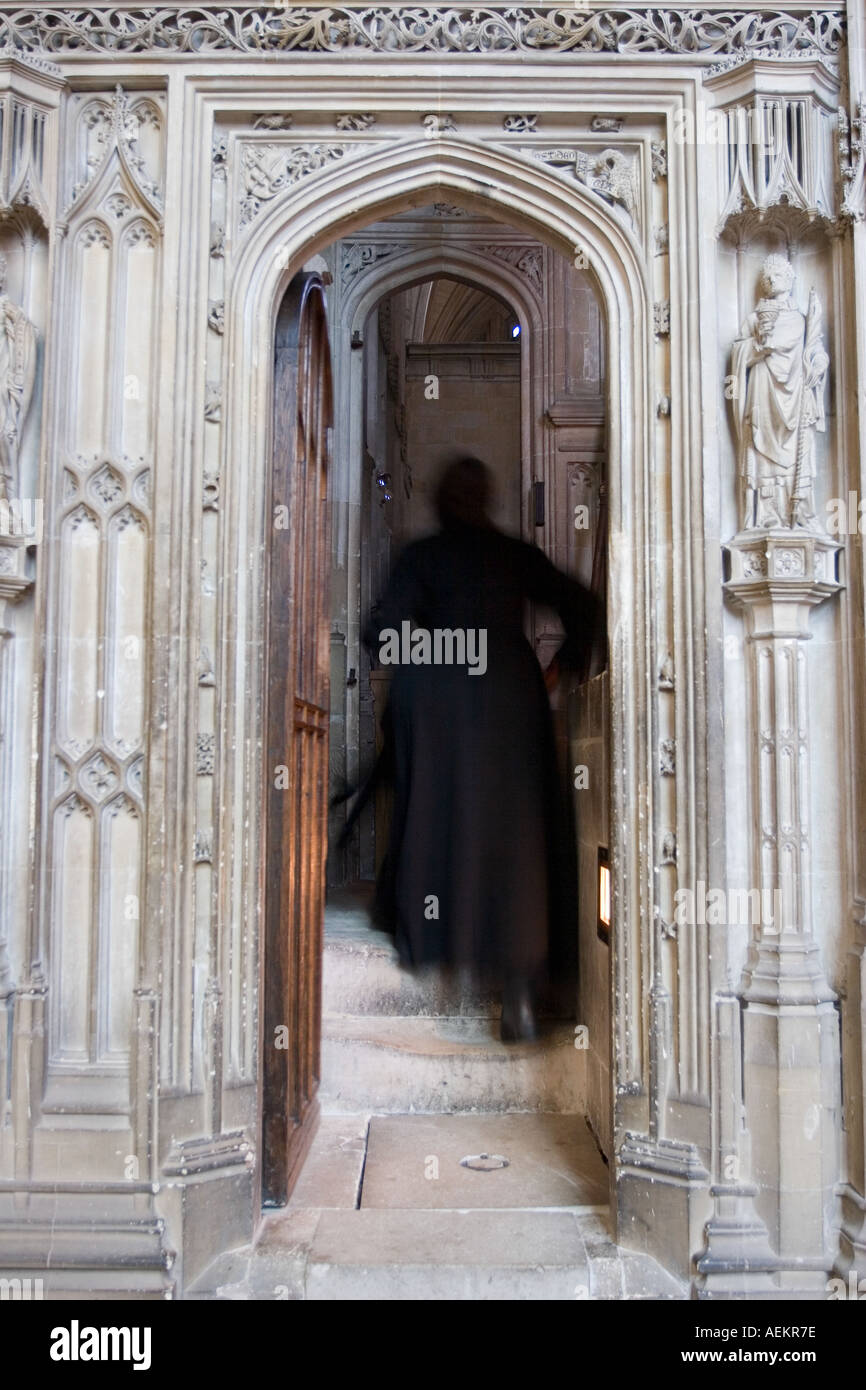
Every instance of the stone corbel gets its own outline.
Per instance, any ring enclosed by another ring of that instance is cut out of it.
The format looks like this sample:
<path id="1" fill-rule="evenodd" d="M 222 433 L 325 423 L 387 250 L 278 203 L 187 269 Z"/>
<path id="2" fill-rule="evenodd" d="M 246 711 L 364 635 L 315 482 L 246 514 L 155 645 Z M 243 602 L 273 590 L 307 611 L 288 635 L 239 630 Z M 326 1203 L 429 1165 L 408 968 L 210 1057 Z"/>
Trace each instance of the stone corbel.
<path id="1" fill-rule="evenodd" d="M 26 574 L 26 559 L 28 546 L 33 544 L 33 537 L 4 535 L 0 531 L 0 630 L 3 629 L 6 602 L 15 603 L 32 588 L 34 580 Z"/>

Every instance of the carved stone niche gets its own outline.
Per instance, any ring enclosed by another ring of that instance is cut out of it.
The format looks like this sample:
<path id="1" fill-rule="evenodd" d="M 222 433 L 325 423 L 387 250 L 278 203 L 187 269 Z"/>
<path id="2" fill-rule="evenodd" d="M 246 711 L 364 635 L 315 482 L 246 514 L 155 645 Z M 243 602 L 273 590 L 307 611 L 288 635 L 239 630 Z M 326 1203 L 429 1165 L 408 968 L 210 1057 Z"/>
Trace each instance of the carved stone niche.
<path id="1" fill-rule="evenodd" d="M 730 70 L 707 77 L 703 85 L 714 101 L 709 110 L 701 103 L 691 131 L 687 122 L 679 134 L 683 143 L 715 144 L 718 148 L 721 213 L 718 230 L 748 231 L 759 227 L 769 209 L 788 208 L 802 221 L 834 225 L 837 219 L 834 190 L 835 131 L 839 89 L 838 78 L 824 60 L 755 58 Z"/>
<path id="2" fill-rule="evenodd" d="M 12 53 L 7 49 L 0 52 L 0 210 L 28 207 L 36 210 L 46 225 L 50 222 L 53 199 L 53 145 L 55 136 L 52 117 L 66 82 L 59 67 L 52 63 L 23 53 Z"/>

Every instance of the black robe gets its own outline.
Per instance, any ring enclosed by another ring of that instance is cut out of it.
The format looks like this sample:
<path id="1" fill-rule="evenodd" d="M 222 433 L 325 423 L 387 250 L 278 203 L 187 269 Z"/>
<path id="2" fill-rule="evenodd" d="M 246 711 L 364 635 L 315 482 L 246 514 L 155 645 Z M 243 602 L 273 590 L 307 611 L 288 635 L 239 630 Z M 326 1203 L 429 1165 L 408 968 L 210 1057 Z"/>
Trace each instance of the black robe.
<path id="1" fill-rule="evenodd" d="M 377 885 L 375 920 L 394 933 L 401 960 L 411 967 L 431 963 L 470 968 L 479 980 L 496 985 L 509 976 L 522 976 L 543 988 L 552 981 L 562 985 L 576 974 L 577 938 L 576 850 L 562 778 L 558 769 L 549 699 L 541 668 L 523 629 L 525 600 L 555 609 L 567 633 L 558 655 L 560 666 L 584 671 L 602 623 L 602 607 L 588 589 L 556 569 L 540 549 L 487 527 L 458 525 L 407 546 L 396 565 L 387 590 L 365 629 L 365 641 L 376 659 L 385 629 L 400 631 L 404 619 L 423 629 L 486 629 L 486 672 L 472 675 L 467 665 L 393 665 L 382 764 L 392 775 L 394 797 L 389 844 Z"/>

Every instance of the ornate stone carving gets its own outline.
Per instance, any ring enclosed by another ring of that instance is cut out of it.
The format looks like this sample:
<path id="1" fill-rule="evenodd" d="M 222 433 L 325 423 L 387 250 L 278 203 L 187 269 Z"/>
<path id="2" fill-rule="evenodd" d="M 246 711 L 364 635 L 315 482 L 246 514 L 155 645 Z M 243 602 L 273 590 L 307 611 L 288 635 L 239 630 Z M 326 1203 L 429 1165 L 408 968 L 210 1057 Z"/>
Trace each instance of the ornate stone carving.
<path id="1" fill-rule="evenodd" d="M 341 132 L 355 132 L 359 133 L 370 129 L 376 122 L 376 117 L 374 113 L 357 113 L 351 112 L 338 114 L 335 119 L 336 129 Z"/>
<path id="2" fill-rule="evenodd" d="M 194 863 L 211 863 L 213 858 L 213 830 L 196 830 L 194 838 Z"/>
<path id="3" fill-rule="evenodd" d="M 217 259 L 225 258 L 225 227 L 218 223 L 214 223 L 211 228 L 211 233 L 209 253 L 212 258 Z"/>
<path id="4" fill-rule="evenodd" d="M 466 217 L 470 215 L 466 209 L 450 203 L 444 202 L 438 202 L 433 205 L 434 215 L 438 217 Z"/>
<path id="5" fill-rule="evenodd" d="M 340 269 L 342 286 L 346 287 L 363 271 L 376 264 L 381 260 L 404 251 L 406 247 L 404 243 L 392 242 L 359 242 L 347 241 L 342 243 L 342 257 Z"/>
<path id="6" fill-rule="evenodd" d="M 118 84 L 111 99 L 97 97 L 83 110 L 83 125 L 93 133 L 84 176 L 73 186 L 71 203 L 66 216 L 72 211 L 84 193 L 105 167 L 115 151 L 123 169 L 147 207 L 157 214 L 161 211 L 162 202 L 160 189 L 139 148 L 139 138 L 143 124 L 148 123 L 159 129 L 161 119 L 158 109 L 150 98 L 128 93 Z M 113 216 L 121 218 L 128 209 L 118 199 L 129 201 L 122 192 L 114 191 L 108 205 Z"/>
<path id="7" fill-rule="evenodd" d="M 221 386 L 218 381 L 207 381 L 205 391 L 205 397 L 204 416 L 207 421 L 218 423 L 221 419 L 221 403 L 222 399 Z"/>
<path id="8" fill-rule="evenodd" d="M 674 660 L 671 653 L 667 652 L 664 657 L 659 668 L 658 677 L 658 688 L 661 690 L 673 690 L 675 686 Z"/>
<path id="9" fill-rule="evenodd" d="M 543 252 L 541 248 L 498 244 L 495 243 L 477 247 L 480 254 L 493 257 L 507 262 L 515 267 L 528 280 L 536 294 L 541 294 L 543 283 Z"/>
<path id="10" fill-rule="evenodd" d="M 672 866 L 676 865 L 677 859 L 677 843 L 675 831 L 667 830 L 663 834 L 662 839 L 660 863 L 663 866 Z"/>
<path id="11" fill-rule="evenodd" d="M 741 529 L 792 527 L 820 528 L 814 509 L 814 434 L 825 427 L 823 395 L 829 360 L 821 339 L 821 306 L 814 288 L 810 293 L 808 311 L 802 314 L 791 297 L 796 273 L 786 257 L 771 254 L 764 262 L 761 285 L 763 296 L 745 322 L 733 347 L 734 409 L 740 476 L 743 484 Z"/>
<path id="12" fill-rule="evenodd" d="M 861 220 L 866 214 L 866 140 L 866 102 L 861 101 L 854 116 L 850 120 L 843 106 L 838 108 L 837 119 L 837 146 L 841 187 L 840 214 L 844 219 Z"/>
<path id="13" fill-rule="evenodd" d="M 88 484 L 88 490 L 97 502 L 106 508 L 112 506 L 122 494 L 124 486 L 123 479 L 110 464 L 106 463 L 91 475 Z"/>
<path id="14" fill-rule="evenodd" d="M 79 781 L 82 788 L 94 802 L 98 802 L 102 800 L 112 792 L 118 785 L 118 776 L 115 769 L 100 752 L 95 755 L 81 770 L 79 774 Z"/>
<path id="15" fill-rule="evenodd" d="M 726 140 L 718 142 L 726 191 L 720 222 L 720 230 L 729 224 L 734 231 L 741 227 L 746 233 L 763 222 L 770 210 L 794 229 L 818 219 L 831 224 L 835 219 L 831 181 L 834 116 L 807 90 L 799 90 L 783 98 L 775 91 L 757 90 L 749 107 L 738 102 L 717 114 L 726 125 Z"/>
<path id="16" fill-rule="evenodd" d="M 257 143 L 244 143 L 241 158 L 241 176 L 245 192 L 240 204 L 240 225 L 242 229 L 253 221 L 264 202 L 268 201 L 306 176 L 345 156 L 348 148 L 344 145 L 315 142 L 295 146 L 289 149 L 270 143 L 263 146 Z"/>
<path id="17" fill-rule="evenodd" d="M 669 228 L 667 223 L 659 225 L 655 230 L 654 239 L 654 252 L 655 256 L 665 255 L 669 253 Z"/>
<path id="18" fill-rule="evenodd" d="M 253 123 L 253 128 L 274 131 L 287 131 L 291 129 L 293 118 L 290 113 L 265 113 L 257 116 Z"/>
<path id="19" fill-rule="evenodd" d="M 208 688 L 214 688 L 216 684 L 215 676 L 212 659 L 208 647 L 202 644 L 200 653 L 198 675 L 198 683 L 199 687 Z"/>
<path id="20" fill-rule="evenodd" d="M 211 732 L 202 732 L 197 735 L 196 742 L 196 775 L 214 775 L 215 748 L 215 734 Z"/>
<path id="21" fill-rule="evenodd" d="M 662 776 L 671 776 L 675 775 L 675 766 L 676 740 L 672 738 L 662 740 L 659 746 L 659 770 Z"/>
<path id="22" fill-rule="evenodd" d="M 223 299 L 209 302 L 208 325 L 210 329 L 219 335 L 224 334 L 225 324 L 225 305 Z"/>
<path id="23" fill-rule="evenodd" d="M 214 176 L 219 179 L 226 179 L 226 169 L 228 138 L 226 134 L 219 132 L 214 137 L 212 147 L 212 165 Z"/>
<path id="24" fill-rule="evenodd" d="M 622 128 L 624 121 L 624 117 L 596 115 L 591 119 L 590 128 L 593 132 L 606 133 L 619 133 Z"/>
<path id="25" fill-rule="evenodd" d="M 448 113 L 427 113 L 421 119 L 426 138 L 436 138 L 446 134 L 455 133 L 457 128 L 453 116 Z"/>
<path id="26" fill-rule="evenodd" d="M 503 130 L 507 133 L 534 133 L 536 129 L 537 115 L 533 114 L 508 114 L 503 119 Z"/>
<path id="27" fill-rule="evenodd" d="M 651 173 L 653 181 L 657 181 L 662 178 L 666 178 L 668 173 L 667 150 L 665 141 L 652 141 L 651 146 Z"/>
<path id="28" fill-rule="evenodd" d="M 35 377 L 37 334 L 35 328 L 22 309 L 11 300 L 7 293 L 7 266 L 5 257 L 0 254 L 0 501 L 18 497 L 18 460 L 21 432 L 30 405 Z"/>
<path id="29" fill-rule="evenodd" d="M 0 41 L 21 49 L 54 55 L 179 53 L 197 57 L 220 51 L 241 53 L 338 52 L 348 50 L 411 53 L 577 52 L 634 54 L 677 53 L 712 56 L 740 53 L 743 49 L 791 54 L 810 50 L 835 54 L 844 42 L 844 20 L 838 13 L 815 10 L 807 12 L 659 8 L 551 9 L 482 7 L 469 12 L 458 8 L 377 6 L 356 10 L 333 7 L 263 9 L 259 6 L 225 3 L 212 10 L 184 5 L 166 5 L 158 9 L 91 5 L 72 8 L 30 6 L 0 15 Z"/>
<path id="30" fill-rule="evenodd" d="M 607 201 L 622 206 L 633 221 L 637 219 L 637 181 L 633 156 L 614 149 L 590 151 L 565 147 L 542 150 L 529 147 L 522 152 L 551 165 L 571 167 L 576 180 L 591 189 Z"/>
<path id="31" fill-rule="evenodd" d="M 659 301 L 654 304 L 653 309 L 653 329 L 656 337 L 665 337 L 669 335 L 670 331 L 670 305 L 669 301 Z"/>
<path id="32" fill-rule="evenodd" d="M 220 484 L 219 472 L 205 471 L 203 477 L 202 501 L 203 511 L 219 511 Z"/>

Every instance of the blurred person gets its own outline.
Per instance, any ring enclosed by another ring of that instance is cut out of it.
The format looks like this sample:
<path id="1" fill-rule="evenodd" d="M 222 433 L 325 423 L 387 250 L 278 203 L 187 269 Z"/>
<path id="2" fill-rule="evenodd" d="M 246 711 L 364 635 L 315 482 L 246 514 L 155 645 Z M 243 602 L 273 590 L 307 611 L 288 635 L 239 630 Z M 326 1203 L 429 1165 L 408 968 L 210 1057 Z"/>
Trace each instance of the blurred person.
<path id="1" fill-rule="evenodd" d="M 502 533 L 490 520 L 491 474 L 481 461 L 466 457 L 450 465 L 441 476 L 436 496 L 440 533 L 409 544 L 398 559 L 386 592 L 365 627 L 364 640 L 373 655 L 394 668 L 383 726 L 385 745 L 376 771 L 394 784 L 388 848 L 377 881 L 373 920 L 394 935 L 401 962 L 410 969 L 434 964 L 468 970 L 481 985 L 502 990 L 501 1038 L 508 1042 L 536 1037 L 538 999 L 553 987 L 576 990 L 577 918 L 576 848 L 556 755 L 549 697 L 562 667 L 586 673 L 594 641 L 603 629 L 602 606 L 587 588 L 554 567 L 539 548 Z M 544 674 L 523 629 L 525 601 L 553 608 L 565 629 L 565 641 Z M 436 664 L 435 655 L 447 651 L 450 636 L 452 657 L 464 649 L 466 661 Z"/>

